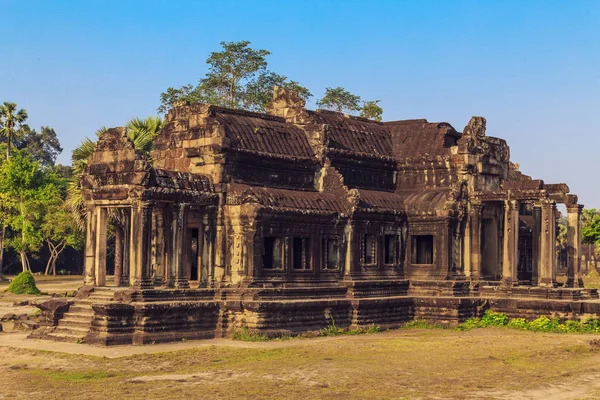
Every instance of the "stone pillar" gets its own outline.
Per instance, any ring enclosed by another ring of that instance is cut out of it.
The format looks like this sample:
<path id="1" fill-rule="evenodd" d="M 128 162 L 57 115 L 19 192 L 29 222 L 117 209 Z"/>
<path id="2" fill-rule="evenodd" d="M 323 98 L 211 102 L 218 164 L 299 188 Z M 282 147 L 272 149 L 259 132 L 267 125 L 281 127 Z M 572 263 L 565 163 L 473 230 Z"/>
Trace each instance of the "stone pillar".
<path id="1" fill-rule="evenodd" d="M 483 206 L 481 202 L 471 202 L 470 213 L 470 222 L 469 226 L 470 238 L 470 274 L 471 280 L 479 280 L 481 272 L 481 262 L 482 258 L 481 253 L 481 217 Z"/>
<path id="2" fill-rule="evenodd" d="M 152 251 L 153 259 L 154 281 L 156 285 L 162 285 L 165 278 L 165 240 L 164 207 L 155 208 L 153 214 L 153 228 L 152 243 L 153 249 Z"/>
<path id="3" fill-rule="evenodd" d="M 583 282 L 580 268 L 581 246 L 581 217 L 583 206 L 584 205 L 575 204 L 571 205 L 567 205 L 567 248 L 568 254 L 567 267 L 567 273 L 568 277 L 567 282 L 567 286 L 572 287 L 583 287 Z"/>
<path id="4" fill-rule="evenodd" d="M 95 276 L 96 286 L 105 286 L 106 282 L 106 272 L 107 250 L 107 225 L 108 221 L 107 216 L 107 209 L 103 207 L 98 207 L 96 214 L 95 260 Z"/>
<path id="5" fill-rule="evenodd" d="M 539 286 L 555 287 L 556 283 L 556 258 L 555 221 L 556 207 L 553 202 L 545 202 L 541 204 L 541 227 L 540 238 L 539 261 Z"/>
<path id="6" fill-rule="evenodd" d="M 122 277 L 119 285 L 128 285 L 130 276 L 131 275 L 130 270 L 131 270 L 130 265 L 130 249 L 131 239 L 130 235 L 131 227 L 131 208 L 125 210 L 124 217 L 124 224 L 123 245 L 122 258 L 123 256 L 122 271 Z"/>
<path id="7" fill-rule="evenodd" d="M 141 289 L 153 288 L 151 257 L 152 214 L 153 205 L 149 203 L 142 203 L 133 207 L 132 206 L 130 250 L 131 270 L 130 279 L 131 286 Z"/>
<path id="8" fill-rule="evenodd" d="M 503 258 L 502 283 L 506 286 L 511 286 L 518 283 L 517 269 L 518 263 L 519 224 L 519 205 L 517 201 L 507 200 L 504 206 L 504 223 L 503 246 Z"/>
<path id="9" fill-rule="evenodd" d="M 85 260 L 84 265 L 85 269 L 84 274 L 84 284 L 93 286 L 96 284 L 95 269 L 95 258 L 96 236 L 96 229 L 97 225 L 95 207 L 87 211 L 86 222 L 85 253 Z"/>
<path id="10" fill-rule="evenodd" d="M 174 284 L 175 288 L 189 288 L 188 275 L 186 257 L 189 250 L 189 243 L 186 243 L 188 210 L 187 204 L 181 204 L 172 211 L 172 231 L 171 235 L 172 239 L 172 255 L 170 265 L 175 275 Z"/>
<path id="11" fill-rule="evenodd" d="M 536 287 L 539 283 L 539 267 L 540 253 L 541 231 L 542 224 L 541 221 L 541 206 L 538 204 L 533 204 L 533 215 L 532 238 L 532 272 L 531 285 Z"/>

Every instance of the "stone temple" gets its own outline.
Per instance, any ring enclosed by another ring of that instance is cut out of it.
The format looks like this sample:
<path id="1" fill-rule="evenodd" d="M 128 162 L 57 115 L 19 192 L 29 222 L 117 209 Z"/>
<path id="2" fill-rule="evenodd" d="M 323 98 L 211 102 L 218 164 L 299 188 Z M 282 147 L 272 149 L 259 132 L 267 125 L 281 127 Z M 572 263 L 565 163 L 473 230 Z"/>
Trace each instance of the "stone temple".
<path id="1" fill-rule="evenodd" d="M 323 110 L 306 110 L 304 101 L 291 92 L 277 88 L 265 114 L 198 104 L 179 104 L 171 110 L 149 156 L 133 148 L 123 128 L 108 129 L 97 142 L 81 183 L 88 211 L 85 253 L 85 283 L 75 299 L 44 309 L 48 323 L 32 336 L 102 344 L 145 343 L 226 336 L 243 327 L 269 335 L 293 334 L 321 329 L 333 322 L 339 327 L 360 327 L 376 324 L 389 329 L 415 319 L 452 325 L 490 309 L 528 318 L 549 315 L 574 319 L 600 315 L 597 291 L 583 288 L 580 272 L 581 206 L 566 184 L 549 184 L 521 173 L 517 164 L 511 162 L 506 141 L 486 135 L 486 120 L 474 116 L 461 133 L 447 123 L 431 123 L 424 119 L 380 122 Z M 116 211 L 125 218 L 120 262 L 114 266 L 116 286 L 106 287 L 108 221 Z M 568 228 L 568 276 L 565 284 L 556 284 L 557 202 L 566 205 Z"/>

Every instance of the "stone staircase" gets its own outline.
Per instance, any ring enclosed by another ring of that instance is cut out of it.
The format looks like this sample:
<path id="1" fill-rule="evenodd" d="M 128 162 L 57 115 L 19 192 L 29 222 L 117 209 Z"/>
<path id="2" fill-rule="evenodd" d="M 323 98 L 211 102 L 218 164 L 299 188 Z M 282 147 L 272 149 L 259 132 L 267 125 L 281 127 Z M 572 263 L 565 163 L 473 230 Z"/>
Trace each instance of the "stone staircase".
<path id="1" fill-rule="evenodd" d="M 108 302 L 112 300 L 114 293 L 114 288 L 95 288 L 88 297 L 83 299 L 77 299 L 69 308 L 52 332 L 44 335 L 44 338 L 57 341 L 76 343 L 83 343 L 86 335 L 90 331 L 91 323 L 94 317 L 93 313 L 92 304 Z"/>

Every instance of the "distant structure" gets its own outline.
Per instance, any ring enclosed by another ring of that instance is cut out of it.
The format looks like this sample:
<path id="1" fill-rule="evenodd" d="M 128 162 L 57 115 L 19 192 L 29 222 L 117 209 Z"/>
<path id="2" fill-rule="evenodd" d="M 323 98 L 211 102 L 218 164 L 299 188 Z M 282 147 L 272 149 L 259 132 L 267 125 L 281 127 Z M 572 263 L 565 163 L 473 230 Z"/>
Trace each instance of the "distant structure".
<path id="1" fill-rule="evenodd" d="M 554 312 L 563 317 L 575 317 L 584 303 L 588 314 L 597 312 L 584 300 L 597 297 L 596 291 L 583 288 L 580 271 L 581 206 L 566 184 L 547 184 L 521 173 L 510 159 L 506 141 L 486 136 L 486 119 L 474 116 L 461 133 L 448 124 L 416 120 L 378 122 L 331 111 L 305 109 L 305 102 L 292 92 L 276 87 L 267 115 L 200 104 L 174 106 L 149 158 L 132 147 L 123 128 L 110 129 L 99 138 L 82 182 L 88 211 L 85 256 L 85 285 L 74 302 L 53 312 L 51 326 L 42 329 L 44 337 L 107 344 L 138 343 L 224 336 L 243 326 L 272 335 L 324 328 L 334 319 L 337 326 L 357 327 L 373 323 L 392 328 L 415 318 L 451 324 L 482 313 L 488 307 L 521 316 L 535 316 Z M 124 288 L 106 288 L 107 232 L 109 213 L 116 208 L 126 217 L 123 265 L 115 265 L 115 276 Z M 567 205 L 568 278 L 565 286 L 556 285 L 556 203 Z"/>

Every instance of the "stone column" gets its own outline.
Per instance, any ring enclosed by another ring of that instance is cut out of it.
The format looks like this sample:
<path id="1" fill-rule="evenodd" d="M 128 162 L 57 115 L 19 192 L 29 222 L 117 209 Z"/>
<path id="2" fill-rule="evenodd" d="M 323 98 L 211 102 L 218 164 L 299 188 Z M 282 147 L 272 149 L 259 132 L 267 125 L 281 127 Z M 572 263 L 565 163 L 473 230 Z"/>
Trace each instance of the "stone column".
<path id="1" fill-rule="evenodd" d="M 572 287 L 583 287 L 583 282 L 580 268 L 581 246 L 581 217 L 583 206 L 584 205 L 575 204 L 571 205 L 567 205 L 567 248 L 568 252 L 567 269 L 568 273 L 567 286 Z"/>
<path id="2" fill-rule="evenodd" d="M 149 203 L 142 203 L 133 207 L 132 206 L 130 250 L 131 267 L 130 282 L 133 287 L 141 289 L 153 288 L 151 257 L 152 214 L 153 205 Z"/>
<path id="3" fill-rule="evenodd" d="M 131 224 L 131 208 L 125 210 L 124 221 L 123 248 L 122 255 L 123 259 L 122 270 L 122 276 L 121 280 L 120 285 L 128 285 L 130 276 L 130 264 L 131 264 L 130 260 L 131 236 L 130 238 Z"/>
<path id="4" fill-rule="evenodd" d="M 84 265 L 85 269 L 84 274 L 84 284 L 93 286 L 96 284 L 95 269 L 95 258 L 96 236 L 96 229 L 97 225 L 95 207 L 93 207 L 87 212 L 86 219 L 85 255 L 85 260 Z"/>
<path id="5" fill-rule="evenodd" d="M 556 205 L 552 202 L 545 202 L 541 204 L 541 227 L 540 238 L 539 261 L 539 286 L 555 287 L 556 283 L 556 258 L 555 221 Z"/>
<path id="6" fill-rule="evenodd" d="M 95 276 L 96 286 L 105 286 L 106 282 L 106 272 L 107 250 L 107 209 L 103 207 L 98 207 L 96 214 L 95 261 Z"/>
<path id="7" fill-rule="evenodd" d="M 531 285 L 536 287 L 539 283 L 539 268 L 540 252 L 541 230 L 542 223 L 541 222 L 541 206 L 538 204 L 533 204 L 533 215 L 532 238 L 532 272 Z"/>
<path id="8" fill-rule="evenodd" d="M 504 206 L 504 223 L 503 246 L 503 258 L 502 283 L 506 286 L 511 286 L 518 283 L 517 269 L 518 263 L 519 224 L 519 205 L 517 201 L 507 200 Z"/>
<path id="9" fill-rule="evenodd" d="M 481 262 L 482 258 L 481 253 L 481 217 L 483 206 L 481 202 L 471 202 L 470 213 L 470 222 L 469 226 L 470 238 L 470 274 L 471 280 L 479 280 L 481 272 Z"/>
<path id="10" fill-rule="evenodd" d="M 172 255 L 170 265 L 175 275 L 174 286 L 177 288 L 189 288 L 187 265 L 186 258 L 189 248 L 189 243 L 186 243 L 186 237 L 188 213 L 188 209 L 187 204 L 180 204 L 179 207 L 174 209 L 172 213 L 172 231 L 171 235 L 172 239 Z"/>
<path id="11" fill-rule="evenodd" d="M 153 214 L 153 232 L 152 242 L 153 248 L 152 252 L 153 258 L 154 280 L 156 285 L 162 285 L 165 278 L 165 235 L 164 212 L 164 207 L 155 208 Z"/>

